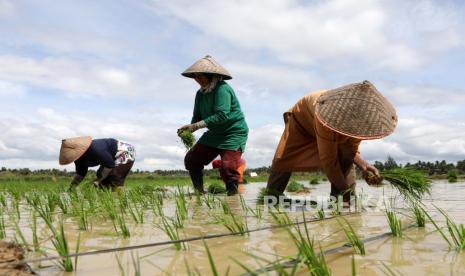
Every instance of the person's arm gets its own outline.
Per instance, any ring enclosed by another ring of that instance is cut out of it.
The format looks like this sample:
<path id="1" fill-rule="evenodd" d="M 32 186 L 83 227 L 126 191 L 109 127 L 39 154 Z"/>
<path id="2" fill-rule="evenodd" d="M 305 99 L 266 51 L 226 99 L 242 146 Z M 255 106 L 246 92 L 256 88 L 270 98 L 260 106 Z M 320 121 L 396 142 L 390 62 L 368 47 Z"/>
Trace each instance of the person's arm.
<path id="1" fill-rule="evenodd" d="M 360 153 L 361 152 L 357 152 L 354 159 L 354 163 L 359 167 L 362 172 L 362 175 L 367 183 L 367 184 L 372 185 L 380 185 L 382 180 L 382 178 L 377 168 L 372 165 L 363 159 Z"/>
<path id="2" fill-rule="evenodd" d="M 72 181 L 71 181 L 69 189 L 72 189 L 79 185 L 82 182 L 86 175 L 88 171 L 88 167 L 85 164 L 75 163 L 75 169 L 76 173 Z"/>
<path id="3" fill-rule="evenodd" d="M 113 156 L 107 143 L 101 143 L 99 144 L 94 146 L 95 157 L 97 158 L 97 162 L 102 166 L 102 170 L 97 178 L 94 182 L 94 184 L 97 183 L 98 185 L 106 178 L 107 178 L 112 169 L 115 167 L 115 163 L 114 156 Z"/>
<path id="4" fill-rule="evenodd" d="M 110 173 L 113 169 L 114 168 L 103 167 L 101 173 L 100 171 L 100 175 L 94 180 L 94 185 L 96 186 L 100 186 L 103 180 L 107 178 Z"/>

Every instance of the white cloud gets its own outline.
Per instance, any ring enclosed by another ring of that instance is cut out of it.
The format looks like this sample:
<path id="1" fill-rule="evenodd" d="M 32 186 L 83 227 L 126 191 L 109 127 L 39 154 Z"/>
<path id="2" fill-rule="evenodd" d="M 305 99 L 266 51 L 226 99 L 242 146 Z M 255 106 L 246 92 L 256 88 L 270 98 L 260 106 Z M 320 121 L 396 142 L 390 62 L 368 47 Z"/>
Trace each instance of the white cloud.
<path id="1" fill-rule="evenodd" d="M 305 3 L 296 0 L 286 1 L 219 1 L 201 0 L 193 2 L 185 0 L 175 1 L 164 1 L 154 0 L 154 9 L 168 11 L 177 18 L 193 26 L 205 34 L 206 39 L 213 37 L 221 38 L 236 46 L 249 50 L 270 51 L 274 57 L 283 62 L 296 65 L 335 63 L 350 61 L 364 62 L 373 67 L 386 68 L 403 71 L 417 68 L 432 58 L 430 54 L 436 51 L 442 51 L 462 45 L 464 34 L 451 28 L 451 20 L 461 14 L 451 8 L 427 2 L 431 5 L 408 5 L 398 1 L 389 2 L 365 0 L 335 0 Z M 438 43 L 416 43 L 430 39 L 433 29 L 437 37 L 448 39 Z M 410 10 L 400 8 L 407 6 Z M 419 22 L 424 24 L 414 24 Z"/>
<path id="2" fill-rule="evenodd" d="M 26 89 L 24 86 L 13 83 L 0 80 L 0 96 L 11 96 L 20 97 L 25 95 L 26 93 Z"/>
<path id="3" fill-rule="evenodd" d="M 42 59 L 37 59 L 19 56 L 9 55 L 4 55 L 0 57 L 0 78 L 8 81 L 54 89 L 77 95 L 96 95 L 100 96 L 109 95 L 134 95 L 150 89 L 150 87 L 143 88 L 131 75 L 131 73 L 123 69 L 101 64 L 88 62 L 67 58 L 50 57 Z M 146 85 L 150 83 L 144 82 Z"/>
<path id="4" fill-rule="evenodd" d="M 11 1 L 7 0 L 0 0 L 0 17 L 8 17 L 14 15 L 16 10 L 14 5 Z"/>

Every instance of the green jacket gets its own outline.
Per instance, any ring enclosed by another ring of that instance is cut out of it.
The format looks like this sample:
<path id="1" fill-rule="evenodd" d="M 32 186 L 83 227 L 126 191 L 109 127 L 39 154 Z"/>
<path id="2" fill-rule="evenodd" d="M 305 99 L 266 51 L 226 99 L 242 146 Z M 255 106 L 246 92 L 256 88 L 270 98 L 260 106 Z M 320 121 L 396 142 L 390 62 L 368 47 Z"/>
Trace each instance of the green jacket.
<path id="1" fill-rule="evenodd" d="M 211 93 L 203 93 L 199 90 L 196 95 L 193 115 L 191 123 L 193 123 L 204 120 L 209 130 L 203 134 L 198 143 L 217 148 L 228 150 L 240 150 L 244 152 L 248 134 L 248 127 L 246 123 L 244 115 L 241 110 L 239 102 L 232 88 L 226 82 L 221 81 Z"/>

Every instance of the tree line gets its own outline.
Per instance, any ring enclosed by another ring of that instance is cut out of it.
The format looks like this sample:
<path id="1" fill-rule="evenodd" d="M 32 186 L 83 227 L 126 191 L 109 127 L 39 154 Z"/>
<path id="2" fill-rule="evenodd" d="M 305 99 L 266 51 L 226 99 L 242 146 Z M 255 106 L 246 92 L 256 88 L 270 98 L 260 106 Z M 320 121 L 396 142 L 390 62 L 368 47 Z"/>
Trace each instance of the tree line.
<path id="1" fill-rule="evenodd" d="M 465 160 L 459 161 L 455 163 L 449 163 L 445 160 L 432 162 L 428 161 L 418 161 L 415 163 L 409 163 L 403 164 L 397 163 L 393 157 L 389 156 L 385 161 L 375 161 L 373 165 L 382 171 L 385 170 L 399 168 L 411 168 L 421 170 L 430 175 L 444 175 L 453 172 L 459 174 L 465 174 Z M 28 168 L 11 169 L 4 167 L 0 167 L 0 173 L 12 173 L 12 174 L 25 176 L 30 175 L 42 175 L 65 176 L 70 176 L 75 173 L 65 169 L 61 170 L 57 169 L 42 169 L 32 170 Z M 188 176 L 188 172 L 185 170 L 156 170 L 152 171 L 136 169 L 131 172 L 133 174 L 150 174 L 160 176 Z M 271 172 L 271 166 L 262 166 L 264 167 L 250 168 L 246 169 L 246 173 L 252 171 L 258 174 L 265 174 Z M 207 176 L 217 174 L 217 170 L 211 169 L 206 169 L 204 173 Z"/>

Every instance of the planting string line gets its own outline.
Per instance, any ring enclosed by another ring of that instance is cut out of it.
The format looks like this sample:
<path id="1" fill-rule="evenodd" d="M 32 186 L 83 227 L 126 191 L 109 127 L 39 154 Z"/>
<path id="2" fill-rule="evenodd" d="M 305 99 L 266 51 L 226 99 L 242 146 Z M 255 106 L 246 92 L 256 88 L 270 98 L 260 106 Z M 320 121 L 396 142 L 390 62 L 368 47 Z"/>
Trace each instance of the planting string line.
<path id="1" fill-rule="evenodd" d="M 150 243 L 138 245 L 121 247 L 105 249 L 83 252 L 76 253 L 65 256 L 53 256 L 35 259 L 24 260 L 11 262 L 6 261 L 0 263 L 0 268 L 11 266 L 12 264 L 19 265 L 29 263 L 33 263 L 45 261 L 59 260 L 69 258 L 84 256 L 101 254 L 145 248 L 188 242 L 194 241 L 211 239 L 232 236 L 236 236 L 260 231 L 277 229 L 295 225 L 297 225 L 309 223 L 334 219 L 338 217 L 342 217 L 349 216 L 362 213 L 360 212 L 354 212 L 352 213 L 348 213 L 341 215 L 336 216 L 326 217 L 322 219 L 318 218 L 291 223 L 282 225 L 275 225 L 259 228 L 254 229 L 241 232 L 236 232 L 194 237 L 185 239 L 165 241 L 163 242 Z"/>
<path id="2" fill-rule="evenodd" d="M 346 243 L 343 245 L 338 247 L 325 250 L 321 253 L 317 253 L 317 258 L 322 254 L 325 256 L 344 251 L 348 249 L 353 247 L 351 243 Z M 264 273 L 276 270 L 275 267 L 277 265 L 269 265 L 269 266 L 253 271 L 253 272 L 241 274 L 241 276 L 254 276 L 261 273 Z M 392 237 L 392 232 L 384 232 L 384 233 L 376 235 L 366 238 L 362 240 L 364 244 L 367 243 L 389 237 Z M 280 267 L 285 268 L 291 268 L 296 264 L 301 262 L 301 259 L 295 259 L 288 261 L 281 264 L 279 261 L 274 263 L 279 265 Z M 403 231 L 407 230 L 417 225 L 414 223 L 402 228 L 402 232 Z"/>

